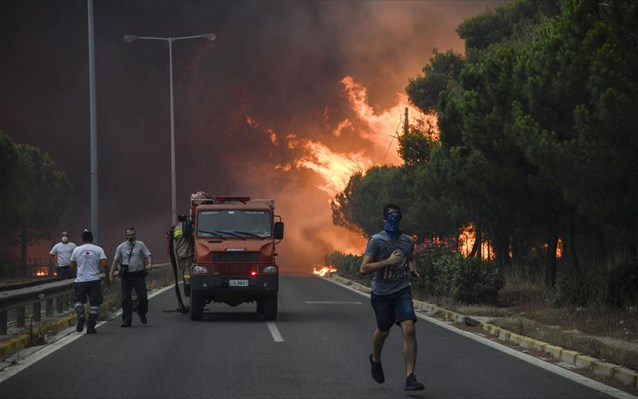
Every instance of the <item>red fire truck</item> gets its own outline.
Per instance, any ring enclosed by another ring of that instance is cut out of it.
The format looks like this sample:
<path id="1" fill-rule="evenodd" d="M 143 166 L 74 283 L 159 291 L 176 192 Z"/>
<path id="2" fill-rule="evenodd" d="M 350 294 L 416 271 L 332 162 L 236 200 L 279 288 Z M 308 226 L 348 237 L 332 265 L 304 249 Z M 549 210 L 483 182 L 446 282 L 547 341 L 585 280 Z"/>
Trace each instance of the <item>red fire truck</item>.
<path id="1" fill-rule="evenodd" d="M 275 212 L 274 199 L 250 199 L 250 197 L 226 196 L 211 196 L 202 192 L 191 195 L 191 216 L 195 246 L 195 258 L 191 269 L 190 320 L 202 320 L 204 307 L 208 303 L 224 303 L 234 307 L 243 303 L 256 303 L 256 311 L 264 316 L 265 320 L 275 320 L 277 316 L 278 301 L 277 297 L 279 269 L 276 263 L 276 246 L 284 237 L 284 224 Z"/>

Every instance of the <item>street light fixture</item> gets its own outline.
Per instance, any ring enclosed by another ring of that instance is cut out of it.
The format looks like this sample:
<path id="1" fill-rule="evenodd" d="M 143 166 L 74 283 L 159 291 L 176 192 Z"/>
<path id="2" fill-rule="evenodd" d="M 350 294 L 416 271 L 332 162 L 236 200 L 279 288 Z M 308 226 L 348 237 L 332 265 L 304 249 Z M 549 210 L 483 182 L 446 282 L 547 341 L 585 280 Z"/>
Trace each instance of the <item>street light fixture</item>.
<path id="1" fill-rule="evenodd" d="M 156 40 L 165 41 L 168 43 L 169 51 L 169 71 L 170 93 L 170 124 L 171 130 L 170 134 L 171 144 L 171 184 L 172 206 L 172 223 L 174 226 L 177 222 L 176 207 L 176 184 L 175 161 L 175 145 L 174 122 L 174 111 L 173 88 L 173 74 L 172 51 L 172 43 L 177 40 L 194 39 L 205 39 L 213 42 L 216 38 L 216 35 L 212 33 L 206 33 L 200 35 L 177 37 L 149 37 L 133 35 L 124 35 L 123 40 L 128 43 L 131 43 L 136 40 Z"/>

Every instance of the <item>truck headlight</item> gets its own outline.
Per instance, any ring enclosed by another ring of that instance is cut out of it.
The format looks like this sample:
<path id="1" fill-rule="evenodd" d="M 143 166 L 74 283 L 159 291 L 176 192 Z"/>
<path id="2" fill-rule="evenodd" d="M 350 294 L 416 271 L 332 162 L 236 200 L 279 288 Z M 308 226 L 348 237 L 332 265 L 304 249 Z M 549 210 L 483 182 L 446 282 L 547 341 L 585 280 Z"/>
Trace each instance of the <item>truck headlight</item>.
<path id="1" fill-rule="evenodd" d="M 205 267 L 197 265 L 192 267 L 192 273 L 207 273 L 208 271 Z"/>
<path id="2" fill-rule="evenodd" d="M 270 266 L 266 266 L 262 271 L 262 273 L 267 274 L 274 274 L 278 271 L 276 266 L 274 265 L 268 265 Z"/>

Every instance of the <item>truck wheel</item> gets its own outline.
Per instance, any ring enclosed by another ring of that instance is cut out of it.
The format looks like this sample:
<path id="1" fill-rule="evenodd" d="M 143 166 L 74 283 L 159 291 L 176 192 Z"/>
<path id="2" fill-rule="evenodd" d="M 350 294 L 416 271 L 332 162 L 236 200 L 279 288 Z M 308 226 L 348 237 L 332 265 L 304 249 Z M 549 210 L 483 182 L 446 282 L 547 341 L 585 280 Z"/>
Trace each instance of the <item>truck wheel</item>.
<path id="1" fill-rule="evenodd" d="M 276 294 L 272 296 L 265 297 L 262 299 L 263 307 L 263 312 L 265 320 L 272 321 L 276 320 L 277 316 L 277 309 L 278 303 Z"/>
<path id="2" fill-rule="evenodd" d="M 263 300 L 261 299 L 257 299 L 256 302 L 256 312 L 259 314 L 263 314 L 264 312 L 264 307 Z"/>
<path id="3" fill-rule="evenodd" d="M 199 295 L 191 292 L 190 299 L 190 320 L 202 320 L 203 316 L 204 302 Z"/>

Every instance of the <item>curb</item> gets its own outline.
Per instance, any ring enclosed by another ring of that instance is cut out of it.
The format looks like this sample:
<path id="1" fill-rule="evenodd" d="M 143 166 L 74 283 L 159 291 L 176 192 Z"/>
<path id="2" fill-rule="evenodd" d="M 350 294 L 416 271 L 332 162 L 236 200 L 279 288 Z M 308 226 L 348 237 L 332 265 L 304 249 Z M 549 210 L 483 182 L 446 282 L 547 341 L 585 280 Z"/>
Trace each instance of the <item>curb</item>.
<path id="1" fill-rule="evenodd" d="M 495 325 L 466 316 L 423 301 L 413 300 L 415 309 L 428 312 L 434 315 L 443 315 L 445 319 L 468 326 L 475 326 L 503 341 L 509 341 L 525 349 L 535 349 L 551 356 L 557 360 L 572 365 L 577 368 L 592 370 L 594 375 L 611 378 L 625 385 L 638 389 L 638 372 L 612 363 L 605 362 L 578 352 L 544 342 L 533 338 L 520 335 Z M 337 275 L 325 277 L 369 294 L 371 289 L 366 286 Z"/>
<path id="2" fill-rule="evenodd" d="M 70 326 L 75 325 L 76 319 L 75 313 L 57 319 L 51 319 L 51 321 L 45 325 L 34 326 L 33 330 L 33 334 L 23 332 L 18 334 L 15 336 L 0 342 L 0 359 L 3 359 L 28 346 L 31 336 L 36 334 L 39 335 L 40 330 L 50 331 L 53 330 L 56 332 L 60 331 Z"/>

